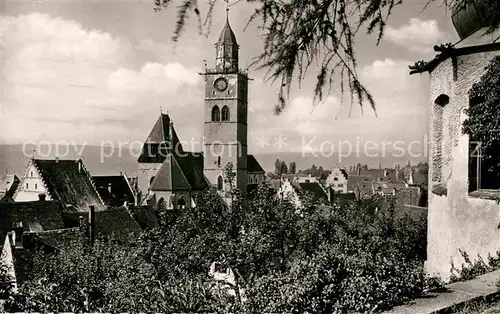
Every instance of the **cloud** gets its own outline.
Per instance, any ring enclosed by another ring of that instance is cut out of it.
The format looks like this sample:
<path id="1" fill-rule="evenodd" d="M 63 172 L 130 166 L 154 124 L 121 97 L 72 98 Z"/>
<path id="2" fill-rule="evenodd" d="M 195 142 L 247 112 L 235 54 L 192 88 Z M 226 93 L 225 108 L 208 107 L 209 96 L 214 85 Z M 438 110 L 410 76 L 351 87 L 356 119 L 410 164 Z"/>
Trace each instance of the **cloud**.
<path id="1" fill-rule="evenodd" d="M 398 28 L 389 25 L 386 29 L 384 38 L 397 45 L 405 47 L 411 51 L 421 53 L 427 53 L 432 52 L 433 46 L 441 43 L 447 38 L 447 34 L 440 29 L 437 20 L 423 20 L 416 18 L 411 18 L 408 24 L 403 25 Z"/>
<path id="2" fill-rule="evenodd" d="M 202 90 L 195 88 L 201 81 L 196 68 L 188 68 L 177 62 L 146 62 L 138 68 L 132 66 L 126 61 L 136 53 L 133 45 L 126 38 L 97 30 L 86 29 L 75 21 L 38 13 L 28 15 L 10 16 L 4 17 L 1 26 L 1 47 L 4 58 L 2 75 L 3 83 L 2 87 L 3 99 L 1 106 L 1 133 L 3 142 L 20 142 L 30 140 L 93 142 L 143 139 L 158 116 L 160 107 L 171 112 L 179 121 L 188 120 L 201 108 L 196 108 L 195 99 L 202 97 Z"/>
<path id="3" fill-rule="evenodd" d="M 322 145 L 333 143 L 338 147 L 340 142 L 345 141 L 350 143 L 375 141 L 379 143 L 401 141 L 407 144 L 415 140 L 424 141 L 424 137 L 428 130 L 428 86 L 427 78 L 423 76 L 409 76 L 408 71 L 409 60 L 379 59 L 370 64 L 360 68 L 360 78 L 362 82 L 372 94 L 376 103 L 377 118 L 367 103 L 364 103 L 362 114 L 358 103 L 353 103 L 352 108 L 347 98 L 341 104 L 341 95 L 332 95 L 313 110 L 311 97 L 297 96 L 290 101 L 288 106 L 280 116 L 271 116 L 265 106 L 255 110 L 252 120 L 255 124 L 251 128 L 249 142 L 259 149 L 272 151 L 276 149 L 273 142 L 280 136 L 286 137 L 288 146 L 284 149 L 298 151 L 304 150 L 304 143 L 310 143 L 311 149 L 320 149 Z M 267 137 L 269 145 L 261 145 L 262 137 Z M 327 145 L 323 147 L 332 147 Z"/>

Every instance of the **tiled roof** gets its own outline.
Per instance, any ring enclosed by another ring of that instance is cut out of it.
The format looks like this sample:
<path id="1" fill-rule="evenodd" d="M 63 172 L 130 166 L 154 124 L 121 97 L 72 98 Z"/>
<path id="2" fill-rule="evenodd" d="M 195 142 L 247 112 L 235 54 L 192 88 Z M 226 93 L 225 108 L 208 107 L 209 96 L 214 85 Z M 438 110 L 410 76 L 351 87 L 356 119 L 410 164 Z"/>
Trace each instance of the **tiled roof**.
<path id="1" fill-rule="evenodd" d="M 378 181 L 374 181 L 373 184 L 373 188 L 374 192 L 377 192 L 381 191 L 385 194 L 392 194 L 395 189 L 397 191 L 405 187 L 405 184 L 402 182 L 398 182 Z"/>
<path id="2" fill-rule="evenodd" d="M 131 234 L 139 234 L 142 230 L 138 223 L 125 208 L 118 208 L 116 209 L 110 209 L 105 211 L 95 212 L 95 216 L 97 235 L 99 236 L 108 237 L 114 234 L 119 238 L 123 239 L 127 238 Z M 88 213 L 81 212 L 79 213 L 64 213 L 63 216 L 66 227 L 79 227 L 80 223 L 80 217 L 83 217 L 88 224 Z"/>
<path id="3" fill-rule="evenodd" d="M 298 183 L 299 189 L 300 187 L 301 192 L 311 195 L 317 199 L 327 200 L 328 198 L 325 192 L 318 182 L 312 182 L 310 183 Z"/>
<path id="4" fill-rule="evenodd" d="M 372 187 L 372 179 L 370 176 L 366 176 L 362 175 L 361 176 L 355 175 L 351 175 L 348 177 L 348 181 L 347 183 L 348 187 L 348 191 L 354 191 L 357 189 L 355 188 L 360 188 L 362 190 L 371 191 Z"/>
<path id="5" fill-rule="evenodd" d="M 33 259 L 38 249 L 46 253 L 54 253 L 58 250 L 68 246 L 77 241 L 83 240 L 82 234 L 78 228 L 70 228 L 68 229 L 62 229 L 37 232 L 27 232 L 23 233 L 22 243 L 22 247 L 15 247 L 11 240 L 11 235 L 4 239 L 11 242 L 12 253 L 14 261 L 14 266 L 16 277 L 16 281 L 18 286 L 30 278 L 30 276 L 33 272 Z"/>
<path id="6" fill-rule="evenodd" d="M 166 157 L 168 152 L 174 149 L 179 152 L 183 152 L 182 146 L 176 133 L 175 128 L 171 124 L 172 132 L 170 132 L 170 126 L 171 120 L 169 116 L 165 114 L 161 114 L 146 139 L 137 162 L 142 163 L 162 163 Z M 172 133 L 172 136 L 169 134 Z"/>
<path id="7" fill-rule="evenodd" d="M 92 178 L 95 184 L 97 190 L 103 201 L 109 206 L 121 206 L 126 201 L 130 204 L 134 204 L 134 193 L 130 184 L 125 176 L 121 175 L 115 176 L 93 176 Z M 111 193 L 109 190 L 110 187 Z"/>
<path id="8" fill-rule="evenodd" d="M 159 224 L 155 213 L 154 212 L 153 208 L 149 206 L 131 206 L 130 205 L 129 210 L 132 216 L 143 230 L 157 227 Z"/>
<path id="9" fill-rule="evenodd" d="M 59 202 L 55 201 L 35 201 L 33 202 L 26 202 L 10 203 L 0 202 L 0 239 L 4 239 L 6 234 L 11 231 L 14 223 L 18 222 L 22 222 L 25 231 L 30 231 L 30 226 L 34 229 L 44 228 L 42 230 L 51 230 L 64 228 L 62 216 L 62 209 Z"/>
<path id="10" fill-rule="evenodd" d="M 250 172 L 256 173 L 257 172 L 265 173 L 264 169 L 261 166 L 254 156 L 255 155 L 248 155 L 247 158 L 247 171 Z"/>
<path id="11" fill-rule="evenodd" d="M 173 154 L 169 154 L 162 165 L 151 185 L 151 191 L 164 191 L 187 190 L 201 190 L 206 188 L 209 186 L 203 174 L 203 168 L 199 168 L 199 166 L 203 161 L 203 155 L 188 154 L 184 154 L 181 156 L 174 156 Z"/>
<path id="12" fill-rule="evenodd" d="M 32 161 L 38 170 L 46 187 L 52 199 L 60 201 L 64 205 L 72 205 L 75 211 L 88 211 L 90 205 L 95 206 L 96 210 L 104 210 L 105 206 L 101 200 L 99 195 L 93 184 L 90 175 L 85 168 L 81 160 L 49 160 L 33 159 Z"/>
<path id="13" fill-rule="evenodd" d="M 333 193 L 333 197 L 331 198 L 343 201 L 348 201 L 355 200 L 356 198 L 356 194 L 354 193 Z"/>
<path id="14" fill-rule="evenodd" d="M 20 179 L 14 174 L 6 174 L 3 180 L 0 180 L 0 201 L 8 201 L 12 198 L 20 183 Z"/>

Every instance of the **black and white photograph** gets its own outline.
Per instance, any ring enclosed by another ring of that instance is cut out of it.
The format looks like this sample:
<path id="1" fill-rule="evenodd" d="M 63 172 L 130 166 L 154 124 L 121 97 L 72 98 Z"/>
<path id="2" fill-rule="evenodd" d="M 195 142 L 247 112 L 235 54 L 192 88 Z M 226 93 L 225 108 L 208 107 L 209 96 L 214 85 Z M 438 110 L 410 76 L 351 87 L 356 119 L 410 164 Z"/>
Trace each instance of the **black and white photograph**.
<path id="1" fill-rule="evenodd" d="M 373 314 L 500 314 L 500 0 L 0 0 L 0 313 L 176 313 Z"/>

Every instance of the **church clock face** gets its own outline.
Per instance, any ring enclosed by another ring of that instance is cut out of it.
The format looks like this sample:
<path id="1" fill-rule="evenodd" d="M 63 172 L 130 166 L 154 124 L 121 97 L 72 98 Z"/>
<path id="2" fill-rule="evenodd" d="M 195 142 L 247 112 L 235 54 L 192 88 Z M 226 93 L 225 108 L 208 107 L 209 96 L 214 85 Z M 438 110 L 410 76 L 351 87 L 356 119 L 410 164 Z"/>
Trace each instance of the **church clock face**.
<path id="1" fill-rule="evenodd" d="M 228 83 L 226 79 L 222 77 L 221 77 L 216 80 L 215 80 L 214 84 L 216 89 L 220 92 L 222 92 L 226 90 L 228 86 Z"/>

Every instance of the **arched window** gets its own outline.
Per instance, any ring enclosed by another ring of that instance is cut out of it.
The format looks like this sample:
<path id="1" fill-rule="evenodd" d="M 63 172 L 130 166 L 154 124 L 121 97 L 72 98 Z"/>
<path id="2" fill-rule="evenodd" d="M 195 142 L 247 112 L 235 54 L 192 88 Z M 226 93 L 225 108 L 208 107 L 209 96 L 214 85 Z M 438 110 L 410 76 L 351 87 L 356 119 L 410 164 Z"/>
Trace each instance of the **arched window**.
<path id="1" fill-rule="evenodd" d="M 186 207 L 186 203 L 184 199 L 184 198 L 181 197 L 178 202 L 177 205 L 179 209 L 184 209 Z"/>
<path id="2" fill-rule="evenodd" d="M 431 132 L 432 139 L 431 143 L 433 151 L 432 180 L 436 183 L 441 183 L 442 179 L 442 166 L 443 152 L 442 141 L 444 133 L 443 132 L 443 115 L 444 107 L 449 103 L 450 99 L 448 95 L 442 94 L 435 99 L 434 104 L 432 123 L 432 134 Z"/>
<path id="3" fill-rule="evenodd" d="M 335 176 L 334 181 L 338 181 L 338 178 L 336 177 Z"/>
<path id="4" fill-rule="evenodd" d="M 221 167 L 221 157 L 219 156 L 218 155 L 217 162 L 218 167 Z"/>
<path id="5" fill-rule="evenodd" d="M 158 202 L 157 206 L 157 210 L 160 211 L 164 211 L 168 210 L 168 205 L 164 198 L 162 196 Z"/>
<path id="6" fill-rule="evenodd" d="M 217 188 L 218 190 L 222 190 L 223 188 L 223 180 L 222 176 L 219 176 L 217 179 Z"/>
<path id="7" fill-rule="evenodd" d="M 228 107 L 226 106 L 225 105 L 222 109 L 221 115 L 222 117 L 222 121 L 229 121 L 230 119 L 230 112 Z"/>
<path id="8" fill-rule="evenodd" d="M 217 122 L 220 121 L 220 111 L 218 106 L 216 105 L 215 105 L 212 110 L 212 120 L 213 122 Z"/>

